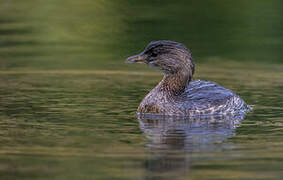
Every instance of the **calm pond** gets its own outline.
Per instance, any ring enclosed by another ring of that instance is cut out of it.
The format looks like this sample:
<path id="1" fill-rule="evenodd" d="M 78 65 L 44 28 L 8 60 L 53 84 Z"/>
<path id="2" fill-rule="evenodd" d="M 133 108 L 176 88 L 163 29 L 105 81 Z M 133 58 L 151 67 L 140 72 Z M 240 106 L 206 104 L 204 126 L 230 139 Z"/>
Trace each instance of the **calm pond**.
<path id="1" fill-rule="evenodd" d="M 282 2 L 278 0 L 270 1 L 261 0 L 241 1 L 224 0 L 190 1 L 181 0 L 177 2 L 166 0 L 137 1 L 71 0 L 44 0 L 30 1 L 0 0 L 0 170 L 0 180 L 76 180 L 80 179 L 111 180 L 160 180 L 207 179 L 212 180 L 231 179 L 256 180 L 283 179 L 283 30 L 283 9 Z M 141 100 L 162 78 L 162 74 L 158 71 L 139 64 L 135 65 L 124 64 L 125 58 L 141 51 L 151 40 L 167 39 L 184 43 L 191 49 L 196 63 L 195 79 L 212 81 L 233 90 L 255 109 L 244 117 L 231 117 L 196 119 L 167 118 L 158 120 L 137 119 L 136 110 Z"/>

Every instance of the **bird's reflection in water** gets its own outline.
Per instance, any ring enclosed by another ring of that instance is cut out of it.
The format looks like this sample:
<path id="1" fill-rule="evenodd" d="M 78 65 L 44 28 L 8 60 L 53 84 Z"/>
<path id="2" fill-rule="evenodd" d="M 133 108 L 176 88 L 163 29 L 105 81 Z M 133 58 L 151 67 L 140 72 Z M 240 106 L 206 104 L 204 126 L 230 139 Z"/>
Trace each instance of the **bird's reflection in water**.
<path id="1" fill-rule="evenodd" d="M 138 118 L 141 129 L 147 137 L 148 157 L 145 163 L 145 168 L 146 170 L 145 175 L 146 179 L 181 179 L 189 172 L 190 159 L 191 153 L 196 152 L 217 151 L 226 148 L 230 148 L 234 146 L 231 143 L 225 142 L 227 138 L 234 135 L 234 129 L 239 125 L 241 120 L 244 118 L 245 114 L 224 115 L 210 116 L 180 117 L 144 114 L 138 114 Z"/>

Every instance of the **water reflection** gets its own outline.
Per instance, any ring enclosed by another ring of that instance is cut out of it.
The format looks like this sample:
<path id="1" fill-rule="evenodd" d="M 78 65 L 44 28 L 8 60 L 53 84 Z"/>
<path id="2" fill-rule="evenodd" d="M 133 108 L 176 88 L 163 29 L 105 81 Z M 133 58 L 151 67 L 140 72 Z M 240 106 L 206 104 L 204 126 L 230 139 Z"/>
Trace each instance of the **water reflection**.
<path id="1" fill-rule="evenodd" d="M 175 177 L 185 176 L 189 169 L 191 156 L 192 152 L 215 151 L 233 147 L 233 144 L 224 142 L 229 137 L 234 135 L 234 131 L 237 126 L 239 126 L 241 120 L 244 118 L 245 114 L 213 116 L 200 116 L 187 118 L 183 117 L 178 117 L 154 115 L 147 115 L 143 114 L 138 116 L 139 123 L 141 129 L 147 137 L 147 146 L 149 151 L 149 155 L 145 163 L 146 175 L 146 179 L 169 179 L 173 176 Z"/>

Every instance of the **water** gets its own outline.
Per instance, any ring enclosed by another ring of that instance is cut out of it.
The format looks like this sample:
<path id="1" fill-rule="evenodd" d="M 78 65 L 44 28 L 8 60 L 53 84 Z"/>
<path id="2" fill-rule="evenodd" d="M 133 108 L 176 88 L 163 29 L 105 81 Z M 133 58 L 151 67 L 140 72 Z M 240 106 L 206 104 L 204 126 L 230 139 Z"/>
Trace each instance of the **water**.
<path id="1" fill-rule="evenodd" d="M 261 0 L 253 1 L 180 1 L 142 1 L 138 2 L 122 1 L 73 1 L 30 1 L 0 0 L 0 15 L 0 179 L 63 179 L 183 179 L 283 179 L 283 95 L 283 85 L 282 22 L 283 18 L 281 2 L 276 0 L 271 2 Z M 150 40 L 167 39 L 182 42 L 191 48 L 196 62 L 196 73 L 194 79 L 211 80 L 239 94 L 249 104 L 254 105 L 254 111 L 241 118 L 230 117 L 192 120 L 176 119 L 153 120 L 148 118 L 143 121 L 136 116 L 136 109 L 145 94 L 156 85 L 162 77 L 161 73 L 142 65 L 129 65 L 124 63 L 124 59 L 141 51 Z"/>

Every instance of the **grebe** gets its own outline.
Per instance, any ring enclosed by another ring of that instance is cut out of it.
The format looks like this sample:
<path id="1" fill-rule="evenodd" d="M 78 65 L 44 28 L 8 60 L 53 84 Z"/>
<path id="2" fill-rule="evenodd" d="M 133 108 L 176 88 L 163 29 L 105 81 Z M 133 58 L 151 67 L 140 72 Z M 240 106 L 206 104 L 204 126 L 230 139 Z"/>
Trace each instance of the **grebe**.
<path id="1" fill-rule="evenodd" d="M 231 91 L 213 82 L 203 81 L 198 80 L 190 82 L 194 72 L 194 62 L 190 50 L 184 45 L 180 43 L 166 40 L 162 40 L 160 41 L 155 41 L 148 44 L 144 51 L 139 54 L 126 59 L 126 63 L 144 63 L 152 67 L 155 67 L 163 72 L 164 76 L 160 83 L 146 95 L 140 104 L 137 111 L 140 113 L 147 113 L 169 115 L 191 116 L 194 115 L 204 115 L 221 114 L 245 112 L 249 109 L 244 101 L 237 95 Z"/>

